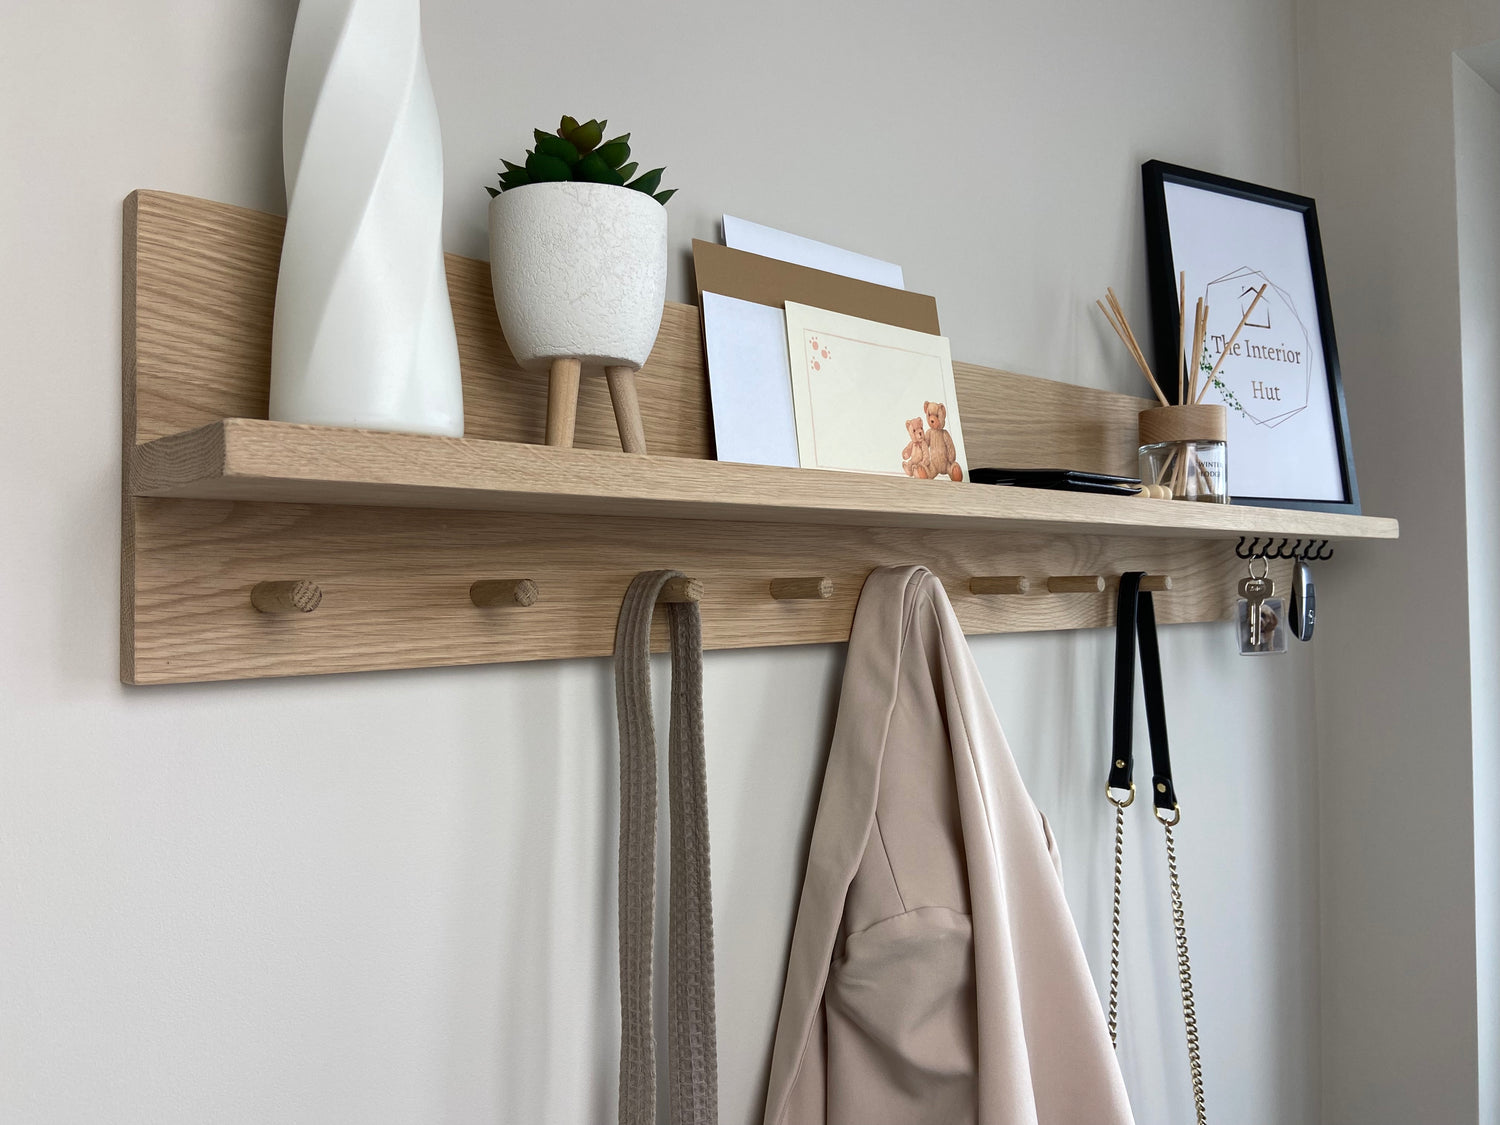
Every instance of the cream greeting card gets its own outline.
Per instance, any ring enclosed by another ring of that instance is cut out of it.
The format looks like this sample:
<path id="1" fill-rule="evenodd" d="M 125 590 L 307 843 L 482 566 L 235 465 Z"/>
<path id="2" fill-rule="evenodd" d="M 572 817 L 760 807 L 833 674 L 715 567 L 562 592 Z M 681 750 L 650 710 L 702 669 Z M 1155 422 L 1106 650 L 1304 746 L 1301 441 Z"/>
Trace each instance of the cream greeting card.
<path id="1" fill-rule="evenodd" d="M 798 448 L 801 466 L 962 481 L 966 463 L 948 339 L 787 301 L 786 325 Z"/>

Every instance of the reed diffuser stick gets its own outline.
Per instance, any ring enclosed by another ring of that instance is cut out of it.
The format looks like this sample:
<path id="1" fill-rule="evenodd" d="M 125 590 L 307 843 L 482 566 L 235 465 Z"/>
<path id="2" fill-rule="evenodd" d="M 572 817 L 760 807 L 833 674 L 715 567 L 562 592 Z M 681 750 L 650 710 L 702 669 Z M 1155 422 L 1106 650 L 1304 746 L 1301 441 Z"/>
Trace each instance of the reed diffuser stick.
<path id="1" fill-rule="evenodd" d="M 1157 397 L 1163 406 L 1170 405 L 1150 369 L 1131 331 L 1122 311 L 1118 310 L 1119 322 L 1101 300 L 1095 302 L 1147 379 Z M 1110 292 L 1111 305 L 1118 305 Z"/>
<path id="2" fill-rule="evenodd" d="M 1201 392 L 1193 398 L 1195 404 L 1199 403 L 1210 387 L 1215 381 L 1224 362 L 1256 307 L 1262 298 L 1267 288 L 1267 284 L 1263 284 L 1257 292 L 1256 296 L 1247 308 L 1235 330 L 1223 348 L 1219 357 L 1207 378 Z"/>
<path id="3" fill-rule="evenodd" d="M 1178 341 L 1179 345 L 1177 358 L 1179 391 L 1177 400 L 1180 405 L 1186 402 L 1187 389 L 1185 384 L 1187 373 L 1185 361 L 1183 334 L 1185 330 L 1185 292 L 1186 278 L 1185 271 L 1180 271 Z"/>
<path id="4" fill-rule="evenodd" d="M 1198 298 L 1196 303 L 1195 322 L 1192 347 L 1190 358 L 1191 368 L 1190 401 L 1196 402 L 1198 391 L 1198 384 L 1203 342 L 1207 320 L 1207 308 L 1202 298 Z"/>
<path id="5" fill-rule="evenodd" d="M 1107 297 L 1118 321 L 1124 331 L 1127 345 L 1132 352 L 1162 404 L 1168 406 L 1168 401 L 1144 356 L 1143 352 L 1124 312 L 1123 306 L 1112 289 L 1107 287 Z"/>

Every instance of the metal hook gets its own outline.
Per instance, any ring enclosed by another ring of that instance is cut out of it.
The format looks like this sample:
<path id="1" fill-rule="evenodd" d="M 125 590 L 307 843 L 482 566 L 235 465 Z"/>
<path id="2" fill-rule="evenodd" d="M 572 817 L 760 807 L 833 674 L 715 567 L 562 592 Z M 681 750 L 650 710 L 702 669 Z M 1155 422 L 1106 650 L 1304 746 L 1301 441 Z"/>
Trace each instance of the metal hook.
<path id="1" fill-rule="evenodd" d="M 1325 561 L 1331 559 L 1334 553 L 1332 548 L 1329 545 L 1329 540 L 1323 540 L 1318 553 L 1315 558 L 1320 561 Z"/>
<path id="2" fill-rule="evenodd" d="M 1235 551 L 1236 556 L 1242 559 L 1247 560 L 1256 556 L 1256 546 L 1260 541 L 1259 535 L 1253 541 L 1249 550 L 1244 550 L 1247 536 L 1241 536 Z"/>

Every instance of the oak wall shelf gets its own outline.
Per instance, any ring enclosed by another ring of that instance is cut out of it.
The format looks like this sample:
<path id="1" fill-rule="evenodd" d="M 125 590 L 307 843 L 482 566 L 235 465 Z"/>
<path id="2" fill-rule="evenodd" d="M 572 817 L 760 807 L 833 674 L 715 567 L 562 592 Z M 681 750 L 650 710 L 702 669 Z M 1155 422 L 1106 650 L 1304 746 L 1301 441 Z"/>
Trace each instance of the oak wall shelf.
<path id="1" fill-rule="evenodd" d="M 248 419 L 227 419 L 141 445 L 134 452 L 131 481 L 136 496 L 504 511 L 776 523 L 1030 531 L 1222 539 L 1243 534 L 1337 539 L 1397 537 L 1397 521 L 1379 517 L 1119 498 L 1076 493 L 679 459 L 664 468 L 661 459 L 534 445 L 328 428 Z"/>
<path id="2" fill-rule="evenodd" d="M 697 307 L 668 304 L 656 348 L 638 380 L 650 457 L 622 454 L 603 379 L 585 374 L 575 449 L 541 447 L 545 377 L 516 369 L 493 314 L 487 263 L 448 255 L 448 279 L 463 368 L 467 437 L 454 439 L 267 422 L 270 324 L 283 219 L 163 192 L 135 192 L 126 202 L 124 252 L 124 493 L 122 509 L 122 678 L 129 683 L 158 683 L 608 654 L 621 597 L 635 572 L 669 566 L 699 580 L 708 648 L 845 640 L 863 577 L 875 566 L 922 561 L 943 579 L 967 632 L 984 633 L 1107 626 L 1114 616 L 1111 593 L 1048 595 L 1048 577 L 1143 570 L 1172 579 L 1157 608 L 1164 623 L 1228 619 L 1244 564 L 1233 556 L 1240 534 L 1336 540 L 1396 538 L 1395 520 L 1327 513 L 1203 505 L 713 462 Z M 1135 416 L 1146 400 L 958 363 L 954 368 L 972 463 L 1059 465 L 1126 474 L 1134 469 Z M 251 604 L 250 591 L 265 581 L 313 583 L 323 596 L 314 613 L 263 613 Z M 470 588 L 501 577 L 532 582 L 528 597 L 476 606 Z M 971 576 L 1030 576 L 1024 594 L 1002 597 L 971 592 Z M 812 576 L 829 596 L 773 598 L 772 582 Z"/>

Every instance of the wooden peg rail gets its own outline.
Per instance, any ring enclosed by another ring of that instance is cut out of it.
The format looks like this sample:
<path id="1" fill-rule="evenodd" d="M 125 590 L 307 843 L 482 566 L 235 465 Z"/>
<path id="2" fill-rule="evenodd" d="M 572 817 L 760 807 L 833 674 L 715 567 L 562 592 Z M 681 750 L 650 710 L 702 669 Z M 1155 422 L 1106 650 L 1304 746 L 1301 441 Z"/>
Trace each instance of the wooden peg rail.
<path id="1" fill-rule="evenodd" d="M 518 369 L 499 330 L 486 263 L 449 255 L 445 262 L 464 382 L 465 438 L 455 439 L 282 424 L 267 420 L 271 328 L 283 219 L 239 208 L 156 192 L 135 192 L 124 206 L 122 679 L 141 684 L 609 655 L 622 597 L 637 572 L 672 568 L 689 577 L 668 584 L 664 599 L 698 600 L 708 649 L 846 641 L 863 581 L 876 566 L 925 564 L 943 581 L 964 629 L 972 635 L 1110 626 L 1119 574 L 1146 571 L 1161 623 L 1229 620 L 1246 566 L 1233 552 L 1241 534 L 1337 540 L 1395 537 L 1396 521 L 1347 515 L 1133 499 L 715 462 L 697 307 L 668 303 L 653 353 L 640 372 L 582 370 L 573 362 L 535 373 Z M 1062 465 L 1105 473 L 1135 473 L 1139 398 L 954 362 L 967 453 L 973 464 Z M 1279 584 L 1291 564 L 1272 563 Z"/>
<path id="2" fill-rule="evenodd" d="M 322 603 L 322 588 L 306 580 L 259 582 L 251 590 L 251 604 L 262 614 L 310 613 Z M 474 581 L 469 588 L 469 599 L 476 608 L 533 606 L 539 598 L 538 584 L 529 578 Z M 769 584 L 769 596 L 777 601 L 826 600 L 832 597 L 835 583 L 826 577 L 773 578 Z M 1118 588 L 1119 578 L 1107 580 L 1102 576 L 1049 577 L 1044 583 L 1047 593 L 1096 593 Z M 971 577 L 966 586 L 973 595 L 1028 594 L 1032 588 L 1030 579 L 1023 576 Z M 658 604 L 701 602 L 704 596 L 704 583 L 696 577 L 669 578 L 657 596 Z M 1147 575 L 1141 582 L 1142 590 L 1167 591 L 1174 589 L 1171 576 Z"/>

